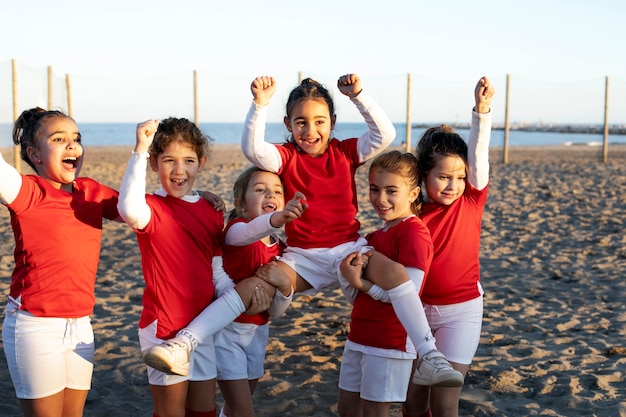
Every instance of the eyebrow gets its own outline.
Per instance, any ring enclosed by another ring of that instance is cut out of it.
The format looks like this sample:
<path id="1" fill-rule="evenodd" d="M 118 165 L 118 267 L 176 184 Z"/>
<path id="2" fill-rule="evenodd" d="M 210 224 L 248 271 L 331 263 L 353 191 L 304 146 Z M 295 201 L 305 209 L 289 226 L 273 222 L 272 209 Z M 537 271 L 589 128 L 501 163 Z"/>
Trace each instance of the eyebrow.
<path id="1" fill-rule="evenodd" d="M 322 115 L 312 116 L 313 119 L 327 119 L 330 117 Z M 307 119 L 303 116 L 299 117 L 294 118 L 294 120 L 300 120 Z"/>
<path id="2" fill-rule="evenodd" d="M 49 134 L 48 137 L 49 137 L 60 134 L 66 135 L 64 134 L 75 135 L 76 135 L 80 137 L 81 135 L 79 131 L 69 132 L 61 130 L 57 130 L 59 131 L 54 131 Z"/>

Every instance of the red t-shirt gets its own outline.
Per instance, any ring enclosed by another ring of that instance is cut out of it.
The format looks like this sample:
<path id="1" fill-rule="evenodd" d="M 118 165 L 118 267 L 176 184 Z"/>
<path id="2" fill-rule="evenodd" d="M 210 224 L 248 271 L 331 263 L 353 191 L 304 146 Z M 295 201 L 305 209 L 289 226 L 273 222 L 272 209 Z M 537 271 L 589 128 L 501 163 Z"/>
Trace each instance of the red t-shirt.
<path id="1" fill-rule="evenodd" d="M 356 298 L 351 315 L 351 321 L 348 339 L 359 344 L 373 347 L 406 351 L 408 336 L 403 326 L 398 319 L 391 304 L 375 300 L 363 292 L 359 292 Z M 417 216 L 412 216 L 385 231 L 381 229 L 370 234 L 366 237 L 370 245 L 389 258 L 407 267 L 422 269 L 427 275 L 433 255 L 433 245 L 428 230 L 422 221 Z"/>
<path id="2" fill-rule="evenodd" d="M 354 177 L 356 170 L 360 165 L 357 149 L 357 138 L 342 140 L 330 139 L 327 151 L 318 157 L 312 157 L 301 151 L 292 143 L 276 145 L 282 158 L 282 166 L 279 172 L 284 184 L 286 196 L 290 198 L 299 190 L 306 196 L 306 202 L 309 206 L 298 220 L 288 223 L 285 227 L 287 245 L 302 248 L 331 248 L 347 242 L 356 241 L 359 237 L 360 224 L 356 218 L 358 207 L 356 188 Z"/>
<path id="3" fill-rule="evenodd" d="M 119 217 L 117 210 L 118 192 L 89 178 L 78 178 L 74 183 L 72 193 L 56 189 L 38 175 L 22 175 L 22 186 L 14 202 L 8 205 L 15 242 L 14 258 L 15 266 L 11 281 L 10 294 L 15 299 L 21 297 L 22 308 L 35 316 L 49 317 L 76 318 L 91 315 L 95 303 L 95 283 L 101 247 L 102 219 L 115 219 Z"/>
<path id="4" fill-rule="evenodd" d="M 255 275 L 256 270 L 261 266 L 273 260 L 282 253 L 285 247 L 284 243 L 280 240 L 269 246 L 259 240 L 247 245 L 241 246 L 227 245 L 224 241 L 224 237 L 229 228 L 235 223 L 248 222 L 240 217 L 229 222 L 224 231 L 222 239 L 223 262 L 224 270 L 235 283 L 247 278 Z M 250 323 L 261 325 L 268 323 L 270 314 L 266 311 L 255 315 L 241 314 L 235 321 L 243 323 Z"/>
<path id="5" fill-rule="evenodd" d="M 212 257 L 221 250 L 219 246 L 219 237 L 223 227 L 223 214 L 214 209 L 204 198 L 192 203 L 169 196 L 147 195 L 146 199 L 152 213 L 150 221 L 144 230 L 136 231 L 142 258 L 142 268 L 146 286 L 142 298 L 143 308 L 138 326 L 142 329 L 158 319 L 157 338 L 166 339 L 174 337 L 178 330 L 184 327 L 214 300 Z"/>
<path id="6" fill-rule="evenodd" d="M 480 279 L 480 273 L 479 254 L 482 217 L 488 194 L 488 186 L 479 192 L 468 183 L 464 194 L 452 204 L 448 206 L 432 203 L 424 204 L 421 216 L 430 231 L 434 246 L 434 258 L 422 294 L 422 299 L 425 303 L 433 305 L 445 305 L 465 302 L 480 296 L 478 284 Z"/>

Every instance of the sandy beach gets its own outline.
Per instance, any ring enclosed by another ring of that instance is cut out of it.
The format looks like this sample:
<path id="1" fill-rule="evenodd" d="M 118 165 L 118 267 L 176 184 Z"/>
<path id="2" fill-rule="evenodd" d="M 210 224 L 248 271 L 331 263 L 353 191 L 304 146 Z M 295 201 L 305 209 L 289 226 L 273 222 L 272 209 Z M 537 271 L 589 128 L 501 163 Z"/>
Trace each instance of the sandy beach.
<path id="1" fill-rule="evenodd" d="M 574 146 L 568 147 L 512 148 L 508 165 L 502 163 L 502 148 L 491 149 L 491 187 L 484 219 L 481 250 L 482 280 L 485 291 L 485 314 L 480 346 L 465 382 L 460 403 L 460 416 L 626 416 L 626 232 L 626 145 L 611 146 L 608 163 L 601 163 L 601 147 Z M 313 296 L 296 296 L 286 315 L 271 322 L 265 373 L 255 395 L 257 416 L 336 416 L 337 382 L 343 346 L 348 330 L 350 309 L 339 291 L 326 291 Z M 136 329 L 140 311 L 143 286 L 139 253 L 133 231 L 128 226 L 107 221 L 104 226 L 93 323 L 96 339 L 96 360 L 93 384 L 86 406 L 85 417 L 125 416 L 151 417 L 151 399 L 144 365 L 141 359 Z M 247 163 L 236 145 L 215 146 L 209 169 L 204 172 L 196 188 L 217 192 L 232 209 L 232 183 Z M 82 174 L 118 189 L 131 147 L 87 147 Z M 7 208 L 0 209 L 0 314 L 3 318 L 13 265 L 13 239 Z M 0 417 L 22 415 L 9 377 L 3 351 L 0 351 Z M 367 233 L 380 225 L 367 199 L 366 167 L 358 170 L 362 231 Z M 157 188 L 155 174 L 149 175 L 149 192 Z M 1 149 L 6 161 L 13 161 L 12 149 Z M 400 416 L 398 404 L 393 406 L 393 416 Z"/>

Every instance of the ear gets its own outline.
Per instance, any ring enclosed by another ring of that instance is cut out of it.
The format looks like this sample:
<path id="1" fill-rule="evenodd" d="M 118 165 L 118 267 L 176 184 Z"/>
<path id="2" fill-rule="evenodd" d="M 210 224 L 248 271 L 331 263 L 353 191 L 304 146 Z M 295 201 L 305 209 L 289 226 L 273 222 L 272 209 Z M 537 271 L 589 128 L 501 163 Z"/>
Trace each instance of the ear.
<path id="1" fill-rule="evenodd" d="M 291 127 L 289 118 L 286 115 L 284 118 L 284 123 L 287 129 L 290 133 L 293 133 Z"/>
<path id="2" fill-rule="evenodd" d="M 409 199 L 411 203 L 411 204 L 417 200 L 419 196 L 421 189 L 418 185 L 417 187 L 413 188 L 409 193 Z"/>
<path id="3" fill-rule="evenodd" d="M 150 166 L 153 172 L 158 172 L 158 163 L 151 155 L 149 158 Z"/>
<path id="4" fill-rule="evenodd" d="M 202 170 L 205 166 L 208 160 L 208 159 L 206 155 L 202 157 L 201 157 L 199 161 L 198 171 Z"/>
<path id="5" fill-rule="evenodd" d="M 331 118 L 331 130 L 334 130 L 336 121 L 336 115 L 332 115 Z"/>
<path id="6" fill-rule="evenodd" d="M 42 161 L 40 157 L 37 149 L 31 146 L 30 145 L 27 149 L 27 155 L 31 162 L 36 165 L 42 164 Z"/>

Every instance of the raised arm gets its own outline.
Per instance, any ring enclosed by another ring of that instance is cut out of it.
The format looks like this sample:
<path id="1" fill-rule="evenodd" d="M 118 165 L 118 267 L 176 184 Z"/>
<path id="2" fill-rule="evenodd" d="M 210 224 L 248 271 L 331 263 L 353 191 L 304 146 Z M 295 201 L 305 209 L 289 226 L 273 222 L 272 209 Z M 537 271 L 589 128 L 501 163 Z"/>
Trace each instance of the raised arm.
<path id="1" fill-rule="evenodd" d="M 395 127 L 387 115 L 382 109 L 362 88 L 359 76 L 355 74 L 347 74 L 340 77 L 337 84 L 340 92 L 348 97 L 356 106 L 368 127 L 368 131 L 359 137 L 358 144 L 358 148 L 361 162 L 364 162 L 372 158 L 385 149 L 392 143 L 396 135 Z"/>
<path id="2" fill-rule="evenodd" d="M 123 220 L 134 229 L 142 229 L 147 226 L 151 218 L 151 211 L 146 201 L 145 193 L 146 185 L 146 173 L 148 157 L 148 150 L 158 126 L 159 120 L 149 120 L 138 124 L 136 134 L 136 145 L 126 169 L 120 189 L 118 204 L 118 210 Z"/>
<path id="3" fill-rule="evenodd" d="M 247 245 L 268 236 L 269 234 L 278 232 L 285 224 L 299 218 L 308 206 L 305 202 L 305 195 L 297 191 L 293 198 L 286 203 L 283 210 L 258 216 L 247 223 L 242 222 L 233 224 L 226 233 L 225 238 L 225 243 L 229 245 L 238 246 L 242 246 Z"/>
<path id="4" fill-rule="evenodd" d="M 5 204 L 11 204 L 17 197 L 22 185 L 22 176 L 15 168 L 6 162 L 0 152 L 0 203 Z"/>
<path id="5" fill-rule="evenodd" d="M 468 144 L 468 181 L 475 189 L 482 190 L 487 186 L 489 181 L 489 145 L 492 125 L 491 104 L 495 90 L 489 81 L 487 77 L 482 77 L 478 82 L 474 90 L 475 100 L 475 107 L 472 113 L 472 119 Z"/>
<path id="6" fill-rule="evenodd" d="M 253 101 L 246 117 L 242 136 L 241 149 L 247 159 L 253 164 L 258 167 L 275 173 L 282 167 L 282 160 L 280 154 L 275 146 L 265 141 L 265 131 L 269 101 L 275 92 L 276 88 L 276 82 L 273 77 L 263 76 L 255 78 L 251 85 L 251 90 L 253 97 Z"/>

